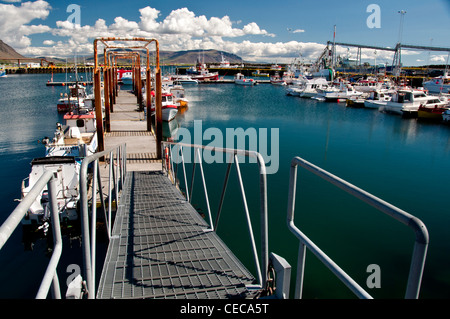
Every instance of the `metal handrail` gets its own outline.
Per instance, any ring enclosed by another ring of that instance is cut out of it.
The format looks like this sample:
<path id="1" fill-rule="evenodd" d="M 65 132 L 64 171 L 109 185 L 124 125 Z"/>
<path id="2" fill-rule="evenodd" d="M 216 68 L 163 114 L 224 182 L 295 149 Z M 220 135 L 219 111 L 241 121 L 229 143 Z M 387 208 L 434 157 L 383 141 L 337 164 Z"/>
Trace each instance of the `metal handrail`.
<path id="1" fill-rule="evenodd" d="M 177 170 L 178 166 L 174 168 L 173 161 L 172 149 L 177 147 L 177 165 L 178 165 L 179 155 L 181 152 L 181 161 L 186 192 L 186 199 L 190 202 L 192 198 L 196 165 L 198 159 L 207 206 L 210 225 L 210 231 L 217 231 L 218 221 L 219 221 L 230 172 L 233 158 L 236 165 L 237 176 L 240 187 L 253 253 L 259 283 L 263 288 L 267 279 L 267 274 L 269 262 L 268 235 L 268 216 L 267 193 L 267 183 L 265 162 L 261 154 L 257 152 L 244 150 L 223 148 L 199 145 L 161 141 L 162 151 L 168 147 L 167 158 L 162 160 L 162 170 L 172 174 L 172 183 L 177 184 Z M 253 229 L 250 218 L 245 191 L 240 170 L 238 158 L 239 155 L 242 156 L 255 158 L 259 168 L 260 205 L 261 227 L 261 255 L 259 260 L 253 233 Z M 200 153 L 200 149 L 207 150 L 229 154 L 230 156 L 216 216 L 216 221 L 214 224 L 211 214 L 207 190 Z M 195 153 L 190 186 L 188 185 L 183 150 L 184 147 L 193 149 Z M 168 167 L 166 161 L 170 161 L 172 166 Z"/>
<path id="2" fill-rule="evenodd" d="M 14 210 L 0 228 L 0 250 L 2 248 L 20 223 L 35 200 L 46 186 L 48 187 L 50 209 L 51 211 L 51 220 L 54 242 L 53 252 L 42 281 L 35 299 L 46 299 L 51 285 L 53 297 L 57 299 L 61 299 L 59 282 L 56 270 L 62 253 L 62 240 L 56 194 L 57 194 L 56 185 L 56 179 L 55 172 L 50 170 L 46 170 L 29 192 L 21 201 L 19 205 Z"/>
<path id="3" fill-rule="evenodd" d="M 126 174 L 126 143 L 115 147 L 89 156 L 83 159 L 80 171 L 80 193 L 81 215 L 84 273 L 89 299 L 95 299 L 95 270 L 96 248 L 96 217 L 97 187 L 100 194 L 102 206 L 104 212 L 108 230 L 108 237 L 110 240 L 111 234 L 112 220 L 111 216 L 112 196 L 116 201 L 116 208 L 119 200 L 119 192 L 122 188 Z M 106 211 L 101 181 L 101 175 L 99 167 L 99 159 L 109 155 L 108 198 L 108 211 Z M 89 221 L 88 194 L 88 167 L 93 162 L 92 196 L 91 221 Z M 119 163 L 115 166 L 114 153 Z"/>
<path id="4" fill-rule="evenodd" d="M 338 177 L 299 157 L 295 157 L 291 161 L 287 219 L 288 227 L 300 241 L 295 298 L 301 298 L 302 292 L 306 247 L 308 248 L 343 282 L 360 298 L 373 298 L 351 278 L 304 234 L 295 226 L 294 221 L 295 200 L 297 177 L 297 165 L 304 168 L 372 206 L 406 225 L 414 231 L 416 237 L 413 252 L 405 297 L 407 299 L 418 299 L 429 240 L 427 228 L 418 218 L 353 185 Z"/>

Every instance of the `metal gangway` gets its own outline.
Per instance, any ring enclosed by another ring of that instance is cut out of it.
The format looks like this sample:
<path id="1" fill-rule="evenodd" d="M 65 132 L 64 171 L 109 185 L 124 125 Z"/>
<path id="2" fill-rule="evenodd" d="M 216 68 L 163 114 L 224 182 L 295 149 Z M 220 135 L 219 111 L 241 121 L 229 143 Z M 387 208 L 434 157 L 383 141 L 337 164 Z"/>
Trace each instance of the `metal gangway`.
<path id="1" fill-rule="evenodd" d="M 81 212 L 83 236 L 83 283 L 71 297 L 78 298 L 161 298 L 226 298 L 235 297 L 290 298 L 291 267 L 285 259 L 269 251 L 268 234 L 267 184 L 264 159 L 256 152 L 168 142 L 162 142 L 162 148 L 167 156 L 162 163 L 162 170 L 154 172 L 126 172 L 126 145 L 84 158 L 80 177 L 81 191 Z M 295 157 L 291 163 L 287 219 L 288 229 L 299 239 L 299 249 L 294 298 L 302 298 L 302 294 L 306 249 L 310 250 L 317 258 L 359 298 L 368 299 L 373 298 L 295 225 L 294 217 L 298 166 L 304 168 L 399 221 L 414 231 L 416 238 L 411 260 L 405 298 L 419 298 L 420 288 L 429 239 L 426 227 L 419 219 L 299 157 Z M 255 264 L 256 277 L 245 268 L 215 233 L 221 212 L 224 198 L 233 162 L 235 166 Z M 55 244 L 50 262 L 36 298 L 46 298 L 51 286 L 53 298 L 61 298 L 56 269 L 62 250 L 53 177 L 54 172 L 47 171 L 0 228 L 0 250 L 18 225 L 39 192 L 48 185 Z M 239 156 L 251 157 L 256 160 L 259 172 L 258 185 L 261 197 L 260 202 L 261 234 L 259 250 L 255 240 L 239 163 Z M 206 150 L 225 153 L 229 158 L 215 220 L 212 214 L 200 150 Z M 89 207 L 89 203 L 96 203 L 97 188 L 107 224 L 110 242 L 101 278 L 97 287 L 95 276 L 96 241 L 95 226 L 97 204 Z M 193 232 L 186 237 L 192 238 L 209 237 L 207 245 L 209 250 L 221 249 L 212 257 L 217 262 L 219 256 L 228 263 L 226 269 L 207 267 L 200 263 L 211 257 L 202 253 L 202 247 L 186 247 L 184 242 L 174 233 L 163 233 L 169 223 L 177 224 L 186 236 L 189 226 Z M 192 197 L 196 167 L 200 170 L 203 191 L 207 202 L 207 217 L 204 221 L 190 204 Z M 99 160 L 109 156 L 108 177 L 109 182 L 108 205 L 106 205 L 102 190 Z M 190 181 L 187 174 L 183 152 L 188 148 L 193 149 L 195 155 Z M 272 269 L 275 273 L 275 292 L 271 297 L 267 292 L 268 274 Z M 146 228 L 150 225 L 134 223 L 142 217 L 157 220 L 155 229 Z M 112 197 L 116 200 L 118 208 L 113 226 L 110 209 Z M 155 279 L 150 270 L 144 276 L 143 269 L 151 269 L 156 264 L 156 269 L 168 271 L 160 272 Z M 182 178 L 185 186 L 184 195 L 179 191 L 179 170 L 183 173 Z M 192 281 L 190 270 L 203 277 L 207 281 Z M 224 283 L 223 278 L 229 276 L 235 281 L 223 290 Z M 143 206 L 129 207 L 132 200 L 138 203 L 141 198 L 146 198 Z M 203 266 L 198 267 L 186 260 L 179 260 L 180 256 L 187 259 L 193 258 Z M 152 202 L 156 205 L 149 216 L 146 205 Z M 156 215 L 156 211 L 162 211 L 169 207 L 169 215 Z M 185 213 L 180 221 L 176 216 L 182 206 Z M 93 179 L 88 183 L 88 167 L 92 172 Z M 150 237 L 159 239 L 153 242 L 143 243 Z M 139 243 L 138 250 L 125 251 Z M 164 260 L 160 257 L 168 255 L 176 258 Z M 174 251 L 158 250 L 162 247 L 167 247 Z M 137 225 L 139 232 L 129 230 Z M 187 272 L 180 273 L 180 264 Z M 212 279 L 212 275 L 217 275 L 221 279 Z M 234 293 L 228 293 L 232 285 Z M 177 282 L 172 275 L 178 278 Z"/>

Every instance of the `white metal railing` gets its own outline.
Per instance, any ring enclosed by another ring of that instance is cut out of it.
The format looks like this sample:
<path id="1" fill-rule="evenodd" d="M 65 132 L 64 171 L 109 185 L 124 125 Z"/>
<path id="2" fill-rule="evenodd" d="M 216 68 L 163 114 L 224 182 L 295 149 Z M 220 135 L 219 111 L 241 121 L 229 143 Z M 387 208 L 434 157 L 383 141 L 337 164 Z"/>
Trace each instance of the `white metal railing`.
<path id="1" fill-rule="evenodd" d="M 112 199 L 114 198 L 116 202 L 116 207 L 118 207 L 119 195 L 120 190 L 122 189 L 127 170 L 126 165 L 126 143 L 114 148 L 94 154 L 85 158 L 82 162 L 80 176 L 80 191 L 81 215 L 84 273 L 89 299 L 94 299 L 96 294 L 95 283 L 96 243 L 97 197 L 97 189 L 100 195 L 101 206 L 104 212 L 107 229 L 108 239 L 111 239 L 112 215 Z M 108 201 L 107 210 L 103 191 L 101 175 L 99 164 L 99 159 L 109 155 L 108 176 L 108 192 L 107 197 Z M 89 203 L 88 188 L 90 181 L 88 177 L 88 169 L 91 165 L 92 162 L 92 186 L 91 213 L 89 217 Z"/>
<path id="2" fill-rule="evenodd" d="M 294 217 L 297 176 L 297 166 L 300 166 L 331 183 L 352 195 L 360 199 L 411 228 L 415 233 L 415 243 L 410 268 L 405 298 L 408 299 L 418 299 L 429 239 L 427 228 L 419 219 L 400 209 L 361 189 L 334 175 L 314 165 L 299 157 L 294 157 L 291 162 L 287 218 L 288 227 L 295 236 L 299 239 L 300 243 L 298 259 L 295 298 L 302 298 L 302 292 L 306 251 L 306 247 L 343 282 L 356 295 L 360 298 L 373 298 L 360 286 L 318 247 L 303 233 L 294 225 Z"/>
<path id="3" fill-rule="evenodd" d="M 57 202 L 56 177 L 52 170 L 46 170 L 27 195 L 23 198 L 18 206 L 14 210 L 0 228 L 0 249 L 1 249 L 21 222 L 28 210 L 35 200 L 46 186 L 48 187 L 50 211 L 51 211 L 51 221 L 54 245 L 52 255 L 35 299 L 46 299 L 51 285 L 53 298 L 57 299 L 61 299 L 59 282 L 56 270 L 62 253 L 62 239 L 60 226 L 59 213 Z"/>
<path id="4" fill-rule="evenodd" d="M 182 167 L 186 195 L 186 199 L 191 203 L 192 197 L 197 163 L 199 165 L 208 214 L 210 231 L 217 231 L 218 225 L 233 161 L 236 165 L 236 171 L 241 193 L 252 249 L 259 284 L 264 288 L 267 278 L 267 273 L 269 261 L 268 244 L 268 227 L 267 184 L 266 171 L 264 159 L 258 152 L 234 149 L 230 149 L 199 145 L 187 144 L 162 141 L 162 150 L 164 150 L 164 157 L 162 161 L 162 165 L 163 171 L 167 172 L 170 177 L 173 184 L 178 185 L 177 173 L 178 169 L 178 163 L 181 163 Z M 242 156 L 256 159 L 259 169 L 260 210 L 261 228 L 261 256 L 258 256 L 247 200 L 239 164 L 238 156 Z M 205 178 L 200 150 L 205 150 L 229 154 L 229 158 L 225 178 L 217 211 L 215 222 L 213 221 Z M 183 151 L 184 148 L 191 148 L 194 152 L 194 159 L 190 184 L 188 184 L 185 162 Z M 177 165 L 173 165 L 174 161 L 173 149 L 176 149 L 175 157 Z"/>

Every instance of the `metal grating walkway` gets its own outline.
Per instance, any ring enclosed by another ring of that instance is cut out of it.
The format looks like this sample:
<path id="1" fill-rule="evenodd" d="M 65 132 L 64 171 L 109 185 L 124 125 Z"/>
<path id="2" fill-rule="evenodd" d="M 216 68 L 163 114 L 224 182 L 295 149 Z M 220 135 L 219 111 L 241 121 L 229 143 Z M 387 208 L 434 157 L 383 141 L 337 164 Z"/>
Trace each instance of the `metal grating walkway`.
<path id="1" fill-rule="evenodd" d="M 200 299 L 243 298 L 249 297 L 249 292 L 246 287 L 254 282 L 254 278 L 231 252 L 214 232 L 204 231 L 209 227 L 193 207 L 189 204 L 163 173 L 158 171 L 130 172 L 127 175 L 108 250 L 96 297 L 101 299 L 118 298 L 177 298 Z"/>

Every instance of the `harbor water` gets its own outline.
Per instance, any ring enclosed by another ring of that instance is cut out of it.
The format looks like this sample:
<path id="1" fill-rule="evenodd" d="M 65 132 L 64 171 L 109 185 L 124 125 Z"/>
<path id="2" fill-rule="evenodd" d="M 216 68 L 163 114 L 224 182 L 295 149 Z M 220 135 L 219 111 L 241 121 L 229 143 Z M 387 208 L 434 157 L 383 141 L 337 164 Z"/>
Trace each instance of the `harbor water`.
<path id="1" fill-rule="evenodd" d="M 430 241 L 420 298 L 450 298 L 450 242 L 447 237 L 450 221 L 448 198 L 450 171 L 447 167 L 450 159 L 450 127 L 440 124 L 407 119 L 370 109 L 355 109 L 346 107 L 344 103 L 327 103 L 287 96 L 284 87 L 262 84 L 253 87 L 239 86 L 232 84 L 201 84 L 185 86 L 189 109 L 175 119 L 166 130 L 173 131 L 187 129 L 193 135 L 199 122 L 203 133 L 211 127 L 225 133 L 230 128 L 254 129 L 259 132 L 267 128 L 269 138 L 277 132 L 277 146 L 270 144 L 268 150 L 272 160 L 278 162 L 278 169 L 267 177 L 269 214 L 269 250 L 285 258 L 293 267 L 294 278 L 297 263 L 298 241 L 288 230 L 286 222 L 290 163 L 293 157 L 299 156 L 421 219 L 429 229 Z M 295 224 L 331 258 L 375 298 L 404 298 L 414 240 L 414 234 L 409 228 L 302 169 L 298 170 Z M 11 75 L 0 81 L 0 186 L 2 203 L 0 222 L 4 221 L 18 203 L 14 199 L 19 199 L 21 182 L 29 173 L 31 159 L 44 155 L 44 147 L 36 141 L 53 134 L 55 123 L 62 120 L 56 109 L 56 102 L 64 87 L 45 87 L 49 74 Z M 48 261 L 45 241 L 37 241 L 32 251 L 24 250 L 20 228 L 0 252 L 0 298 L 34 298 Z M 239 188 L 235 177 L 236 173 L 232 171 L 218 230 L 219 235 L 250 271 L 255 271 Z M 306 260 L 303 297 L 308 299 L 335 298 L 355 298 L 309 251 Z M 255 164 L 245 164 L 241 166 L 256 238 L 259 238 L 259 201 L 258 170 Z M 227 164 L 204 164 L 206 182 L 210 196 L 210 205 L 214 216 L 217 209 Z M 70 273 L 66 271 L 68 264 L 81 264 L 81 251 L 77 239 L 64 243 L 64 256 L 59 273 L 62 288 Z M 200 180 L 196 178 L 193 205 L 207 217 L 207 211 Z M 368 265 L 379 265 L 381 272 L 381 288 L 367 288 L 366 281 L 370 274 Z M 200 141 L 206 145 L 213 142 L 203 135 Z M 64 81 L 65 74 L 55 75 L 55 81 Z M 277 154 L 270 154 L 275 148 Z"/>

